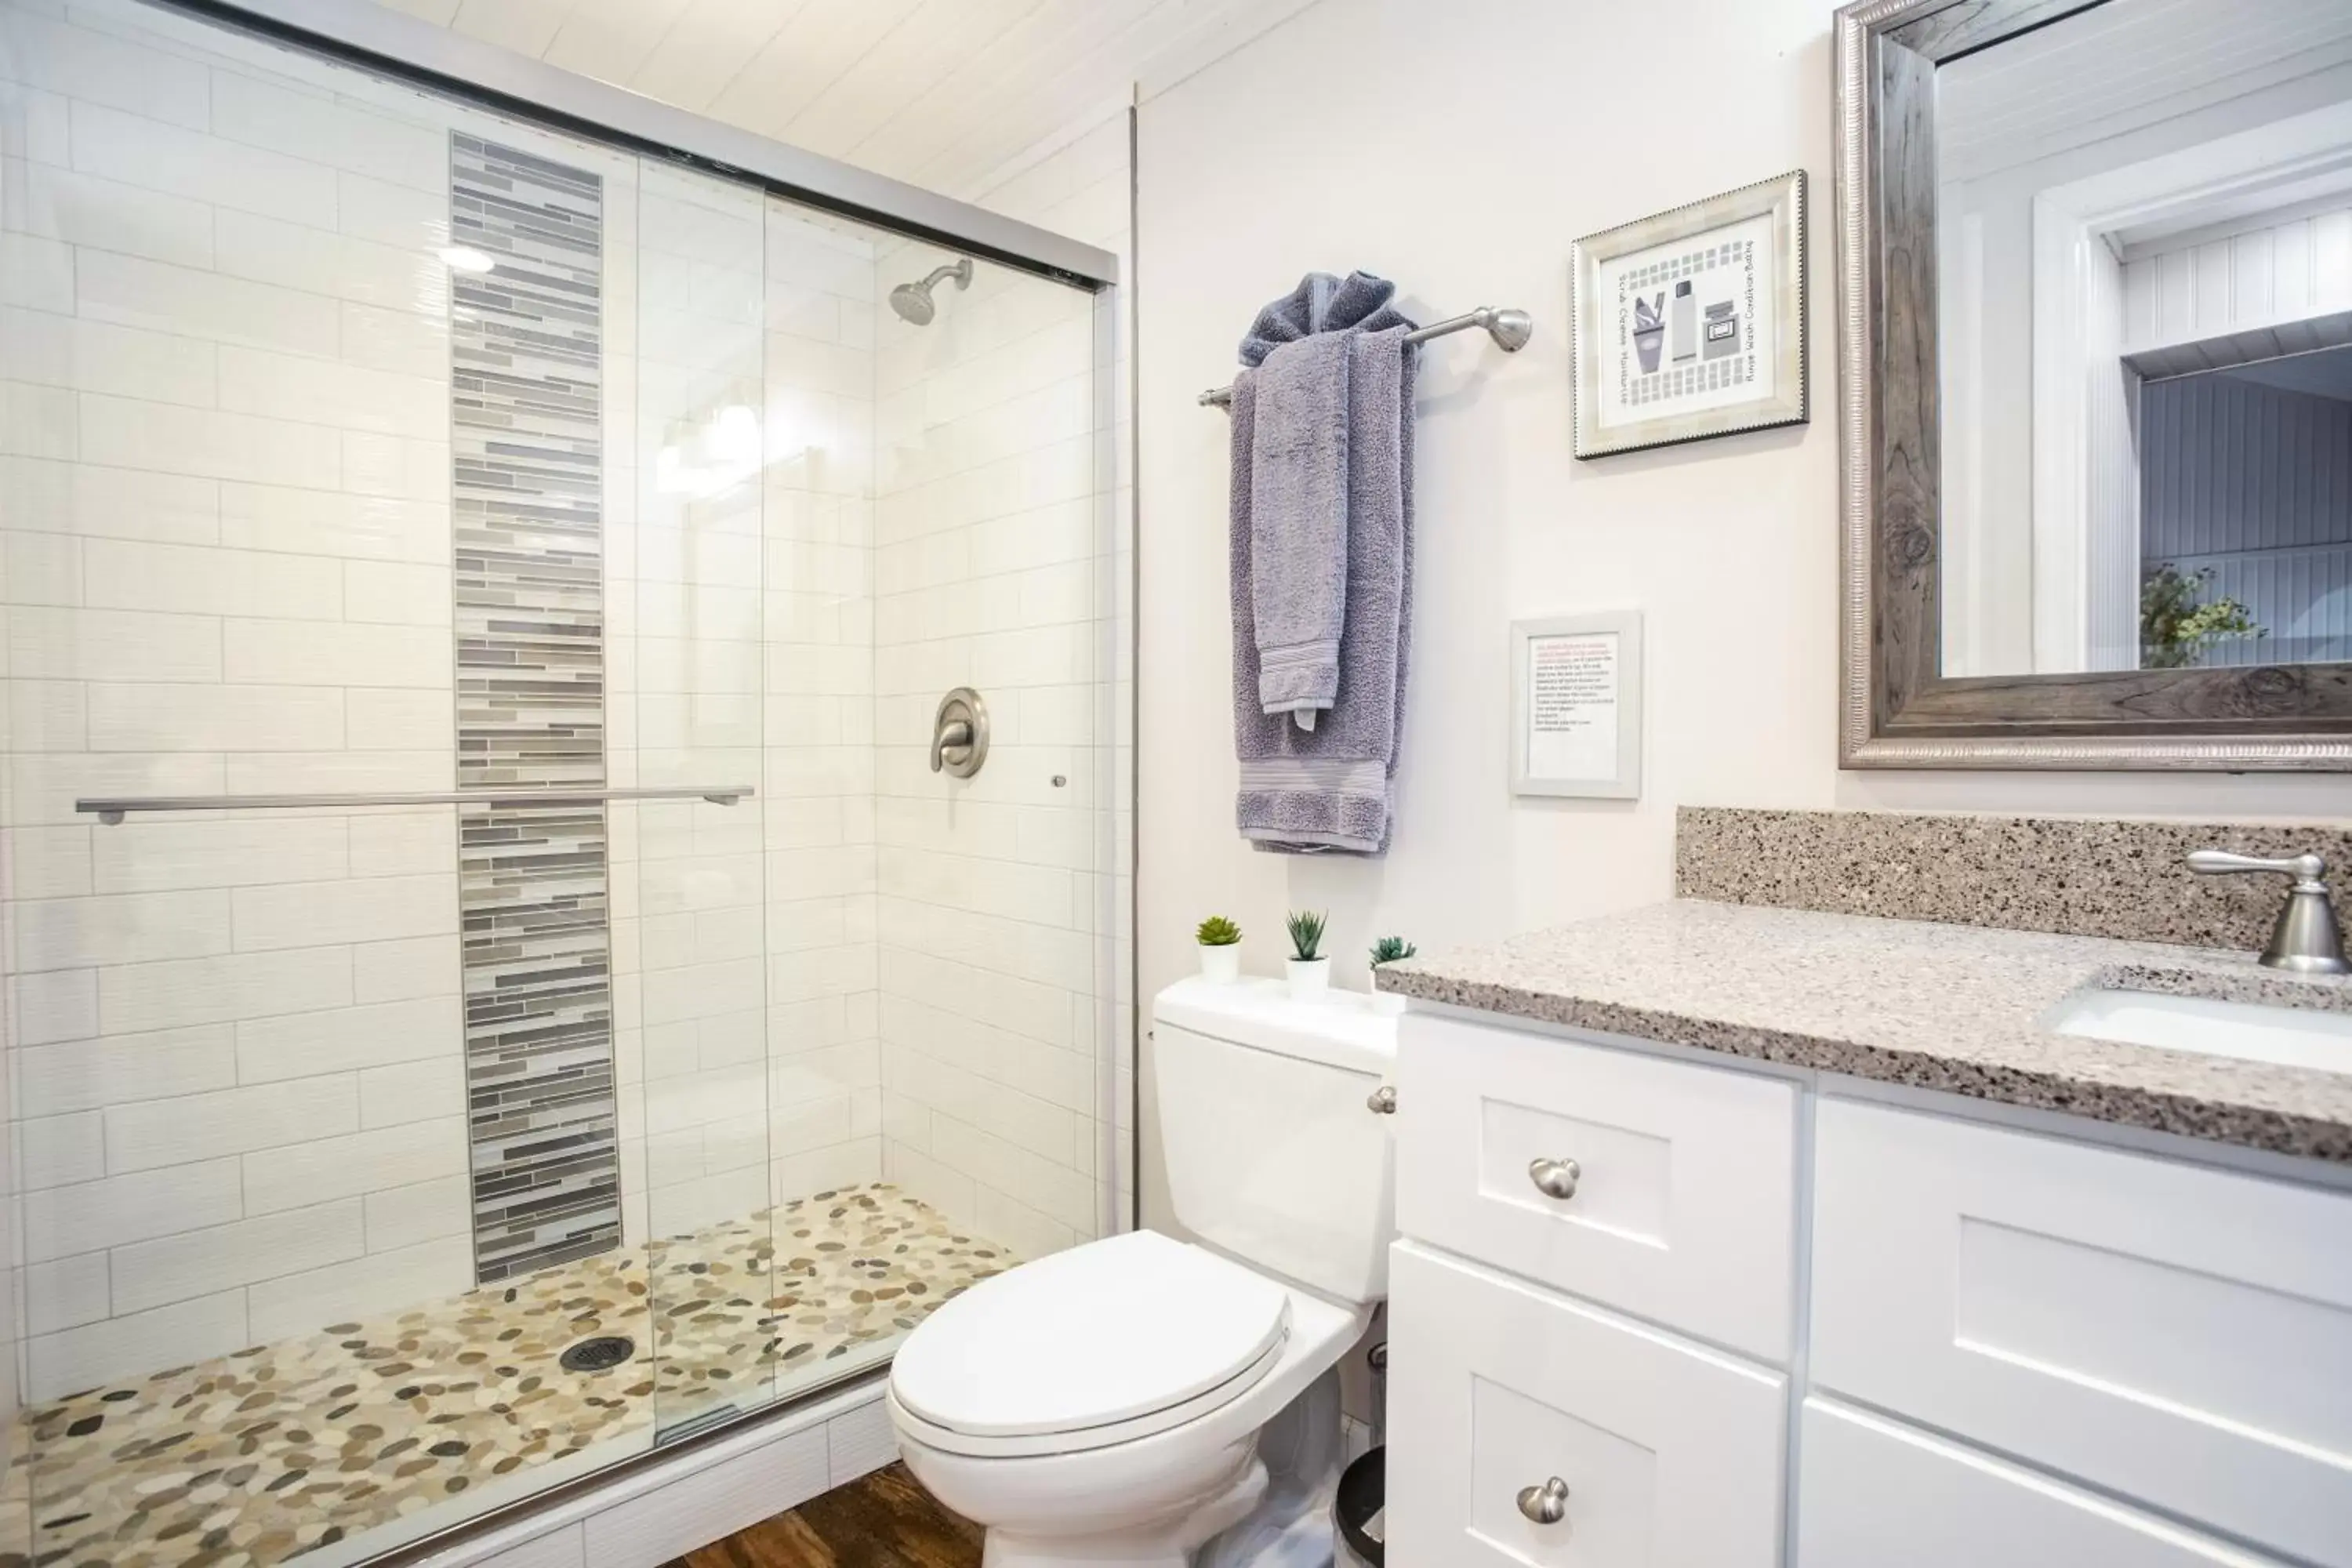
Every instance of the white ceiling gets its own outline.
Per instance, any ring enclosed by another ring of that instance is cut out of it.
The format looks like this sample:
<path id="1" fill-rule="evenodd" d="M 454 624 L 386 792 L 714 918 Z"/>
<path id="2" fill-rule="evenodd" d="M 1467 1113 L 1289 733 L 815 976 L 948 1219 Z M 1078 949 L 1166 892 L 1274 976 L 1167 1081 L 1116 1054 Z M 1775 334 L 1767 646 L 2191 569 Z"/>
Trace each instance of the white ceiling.
<path id="1" fill-rule="evenodd" d="M 976 182 L 1045 139 L 1125 105 L 1135 83 L 1189 69 L 1237 47 L 1304 6 L 1309 0 L 383 0 L 388 5 L 457 31 L 837 159 L 953 195 L 971 195 Z"/>

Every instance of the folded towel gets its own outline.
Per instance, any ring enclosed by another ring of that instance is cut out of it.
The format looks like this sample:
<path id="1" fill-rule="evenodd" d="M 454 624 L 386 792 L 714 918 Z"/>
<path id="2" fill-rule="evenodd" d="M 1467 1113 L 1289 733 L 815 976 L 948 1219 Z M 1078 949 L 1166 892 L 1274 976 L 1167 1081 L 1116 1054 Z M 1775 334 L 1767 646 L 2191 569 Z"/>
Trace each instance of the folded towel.
<path id="1" fill-rule="evenodd" d="M 1260 666 L 1256 700 L 1265 714 L 1295 714 L 1301 727 L 1312 728 L 1316 712 L 1330 708 L 1336 700 L 1347 586 L 1349 425 L 1349 334 L 1331 331 L 1275 346 L 1254 376 L 1253 454 L 1249 469 L 1251 533 L 1246 542 L 1255 646 Z"/>
<path id="2" fill-rule="evenodd" d="M 1255 620 L 1254 499 L 1261 373 L 1245 370 L 1236 378 L 1234 398 L 1231 530 L 1235 734 L 1241 773 L 1236 817 L 1244 837 L 1264 850 L 1296 853 L 1338 850 L 1371 854 L 1386 848 L 1392 825 L 1391 794 L 1397 760 L 1408 666 L 1412 575 L 1412 348 L 1402 340 L 1411 324 L 1399 319 L 1381 331 L 1345 332 L 1349 420 L 1345 587 L 1335 705 L 1312 731 L 1299 729 L 1284 715 L 1266 713 L 1259 700 L 1262 673 Z"/>

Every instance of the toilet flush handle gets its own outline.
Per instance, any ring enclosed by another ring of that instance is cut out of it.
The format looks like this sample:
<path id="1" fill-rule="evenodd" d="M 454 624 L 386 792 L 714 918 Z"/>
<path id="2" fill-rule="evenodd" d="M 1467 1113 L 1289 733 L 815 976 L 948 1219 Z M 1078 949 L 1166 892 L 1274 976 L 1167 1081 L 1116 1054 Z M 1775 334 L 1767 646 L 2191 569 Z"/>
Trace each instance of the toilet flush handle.
<path id="1" fill-rule="evenodd" d="M 1383 1084 L 1371 1092 L 1367 1100 L 1367 1108 L 1374 1113 L 1387 1115 L 1395 1113 L 1397 1107 L 1397 1094 L 1394 1086 Z"/>

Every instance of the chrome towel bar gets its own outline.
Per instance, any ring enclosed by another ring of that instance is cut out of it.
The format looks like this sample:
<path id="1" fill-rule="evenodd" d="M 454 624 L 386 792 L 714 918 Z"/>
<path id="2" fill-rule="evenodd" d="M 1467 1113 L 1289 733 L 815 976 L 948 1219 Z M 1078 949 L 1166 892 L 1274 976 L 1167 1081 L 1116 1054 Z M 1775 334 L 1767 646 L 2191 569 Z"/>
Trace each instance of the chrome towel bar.
<path id="1" fill-rule="evenodd" d="M 74 803 L 77 812 L 97 815 L 103 824 L 119 824 L 131 813 L 245 810 L 336 809 L 436 805 L 479 805 L 518 806 L 587 805 L 621 801 L 698 799 L 730 806 L 756 794 L 752 785 L 725 784 L 642 788 L 562 787 L 485 788 L 458 791 L 82 798 Z"/>
<path id="2" fill-rule="evenodd" d="M 1405 342 L 1415 343 L 1474 328 L 1486 329 L 1497 347 L 1507 353 L 1515 353 L 1528 342 L 1532 333 L 1532 318 L 1527 311 L 1516 309 L 1484 307 L 1407 332 Z M 1201 393 L 1198 401 L 1202 405 L 1229 405 L 1234 387 L 1227 385 Z"/>

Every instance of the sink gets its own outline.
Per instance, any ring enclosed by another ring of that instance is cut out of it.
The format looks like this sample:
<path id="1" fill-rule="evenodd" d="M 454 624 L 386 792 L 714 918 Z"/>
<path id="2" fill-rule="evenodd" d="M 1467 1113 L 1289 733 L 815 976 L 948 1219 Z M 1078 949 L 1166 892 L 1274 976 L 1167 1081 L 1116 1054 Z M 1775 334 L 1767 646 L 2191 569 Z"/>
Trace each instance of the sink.
<path id="1" fill-rule="evenodd" d="M 2046 1016 L 2044 1026 L 2063 1034 L 2294 1067 L 2352 1073 L 2352 1012 L 2279 1006 L 2126 990 L 2091 989 L 2071 995 Z"/>

